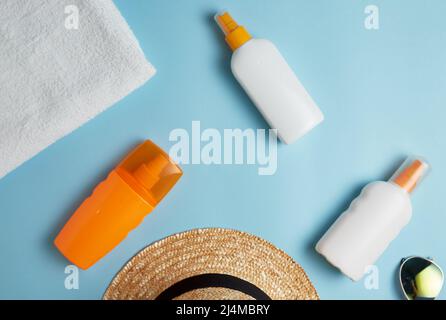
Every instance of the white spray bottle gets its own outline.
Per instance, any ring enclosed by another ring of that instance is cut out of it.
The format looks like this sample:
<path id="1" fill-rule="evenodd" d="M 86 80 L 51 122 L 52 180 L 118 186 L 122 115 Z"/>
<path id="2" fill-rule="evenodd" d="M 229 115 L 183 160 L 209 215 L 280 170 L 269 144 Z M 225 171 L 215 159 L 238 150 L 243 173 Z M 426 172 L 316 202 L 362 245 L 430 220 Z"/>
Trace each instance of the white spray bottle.
<path id="1" fill-rule="evenodd" d="M 231 63 L 231 68 L 235 77 L 272 128 L 276 129 L 280 139 L 287 144 L 292 143 L 323 121 L 323 115 L 274 44 L 264 39 L 253 39 L 243 26 L 239 26 L 227 12 L 216 14 L 215 19 L 226 37 L 226 41 L 233 51 Z"/>
<path id="2" fill-rule="evenodd" d="M 342 214 L 316 245 L 316 250 L 348 277 L 355 281 L 360 280 L 366 271 L 367 267 L 374 264 L 388 246 L 397 236 L 410 220 L 412 215 L 412 208 L 410 194 L 427 173 L 429 166 L 425 161 L 409 157 L 388 182 L 379 181 L 368 184 L 351 204 L 347 211 Z"/>

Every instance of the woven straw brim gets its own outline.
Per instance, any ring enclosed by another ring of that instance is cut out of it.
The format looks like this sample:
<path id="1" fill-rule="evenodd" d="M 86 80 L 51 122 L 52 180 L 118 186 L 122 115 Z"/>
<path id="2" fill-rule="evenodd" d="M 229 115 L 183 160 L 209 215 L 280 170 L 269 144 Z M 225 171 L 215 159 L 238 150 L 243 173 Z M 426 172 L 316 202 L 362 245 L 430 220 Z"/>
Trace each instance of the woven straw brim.
<path id="1" fill-rule="evenodd" d="M 149 300 L 156 299 L 162 292 L 179 281 L 195 276 L 205 274 L 222 274 L 231 275 L 249 282 L 255 285 L 273 299 L 282 300 L 315 300 L 319 299 L 316 291 L 303 269 L 288 255 L 268 242 L 255 236 L 235 230 L 219 229 L 197 229 L 168 237 L 145 248 L 130 260 L 116 276 L 106 291 L 103 299 L 124 300 L 128 299 Z M 200 299 L 228 299 L 241 300 L 252 298 L 239 291 L 223 288 L 205 288 L 193 290 L 176 298 L 189 300 Z"/>

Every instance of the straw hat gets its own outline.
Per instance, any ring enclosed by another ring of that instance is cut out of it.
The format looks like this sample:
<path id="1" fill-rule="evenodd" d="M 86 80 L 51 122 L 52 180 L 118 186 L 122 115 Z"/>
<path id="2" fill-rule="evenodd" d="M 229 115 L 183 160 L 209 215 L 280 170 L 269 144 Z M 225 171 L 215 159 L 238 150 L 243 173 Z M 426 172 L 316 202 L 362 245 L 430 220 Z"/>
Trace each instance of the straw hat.
<path id="1" fill-rule="evenodd" d="M 302 268 L 285 253 L 264 240 L 252 235 L 238 231 L 223 229 L 197 229 L 168 237 L 145 248 L 130 260 L 117 275 L 106 291 L 104 299 L 153 299 L 208 300 L 222 299 L 241 300 L 256 299 L 260 300 L 275 299 L 308 299 L 315 300 L 319 299 L 316 291 Z"/>

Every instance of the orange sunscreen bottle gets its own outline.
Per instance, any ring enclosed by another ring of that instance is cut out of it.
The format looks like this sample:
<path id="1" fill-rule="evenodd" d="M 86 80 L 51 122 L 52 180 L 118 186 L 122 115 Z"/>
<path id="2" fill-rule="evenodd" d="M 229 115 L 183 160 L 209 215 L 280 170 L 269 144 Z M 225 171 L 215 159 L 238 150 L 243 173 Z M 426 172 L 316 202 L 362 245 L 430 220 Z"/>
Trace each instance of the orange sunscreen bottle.
<path id="1" fill-rule="evenodd" d="M 108 253 L 124 239 L 128 233 L 139 225 L 147 214 L 151 212 L 176 183 L 182 175 L 182 171 L 169 157 L 163 150 L 150 141 L 146 141 L 133 150 L 109 175 L 106 179 L 98 185 L 91 196 L 84 201 L 63 228 L 54 241 L 55 245 L 66 258 L 82 269 L 87 269 Z"/>

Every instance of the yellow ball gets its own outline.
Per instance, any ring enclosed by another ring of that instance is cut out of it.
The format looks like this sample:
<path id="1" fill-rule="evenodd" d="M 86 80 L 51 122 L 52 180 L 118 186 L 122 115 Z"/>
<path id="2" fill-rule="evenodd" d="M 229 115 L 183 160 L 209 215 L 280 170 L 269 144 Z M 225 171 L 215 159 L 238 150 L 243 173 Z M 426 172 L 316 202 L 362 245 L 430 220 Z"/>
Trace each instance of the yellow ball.
<path id="1" fill-rule="evenodd" d="M 441 270 L 432 264 L 427 267 L 419 273 L 417 275 L 415 278 L 415 284 L 417 289 L 416 294 L 417 297 L 432 298 L 436 298 L 439 294 L 441 290 L 443 282 L 443 276 Z"/>

